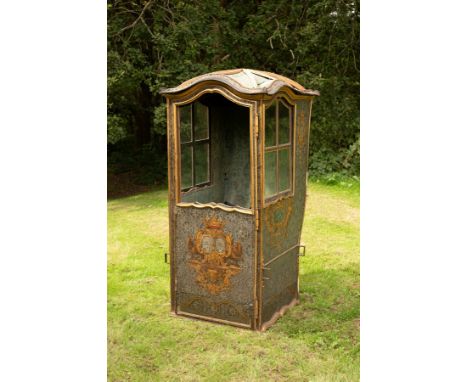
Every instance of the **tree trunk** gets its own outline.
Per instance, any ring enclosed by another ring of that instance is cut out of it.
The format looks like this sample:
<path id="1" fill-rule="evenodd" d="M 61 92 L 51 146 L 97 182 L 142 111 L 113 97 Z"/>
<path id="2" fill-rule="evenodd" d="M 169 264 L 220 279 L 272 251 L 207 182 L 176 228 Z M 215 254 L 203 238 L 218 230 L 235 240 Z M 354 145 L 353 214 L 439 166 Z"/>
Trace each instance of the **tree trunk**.
<path id="1" fill-rule="evenodd" d="M 139 103 L 137 106 L 135 116 L 135 136 L 137 145 L 140 147 L 145 144 L 150 143 L 151 139 L 152 112 L 152 95 L 148 86 L 144 83 L 142 83 L 139 92 L 138 97 Z"/>

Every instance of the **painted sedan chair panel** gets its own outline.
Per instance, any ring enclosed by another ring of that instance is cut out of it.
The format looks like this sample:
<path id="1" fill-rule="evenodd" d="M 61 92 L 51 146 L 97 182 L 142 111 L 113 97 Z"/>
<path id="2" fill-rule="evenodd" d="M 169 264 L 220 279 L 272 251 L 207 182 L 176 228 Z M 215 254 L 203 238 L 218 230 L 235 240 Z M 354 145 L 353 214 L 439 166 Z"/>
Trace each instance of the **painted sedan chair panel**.
<path id="1" fill-rule="evenodd" d="M 292 80 L 272 73 L 245 69 L 235 69 L 207 74 L 188 80 L 175 88 L 164 89 L 160 92 L 167 98 L 168 122 L 168 158 L 171 279 L 171 309 L 174 314 L 258 330 L 265 330 L 289 308 L 298 302 L 299 247 L 305 204 L 310 115 L 313 97 L 319 95 L 317 91 L 308 90 Z"/>

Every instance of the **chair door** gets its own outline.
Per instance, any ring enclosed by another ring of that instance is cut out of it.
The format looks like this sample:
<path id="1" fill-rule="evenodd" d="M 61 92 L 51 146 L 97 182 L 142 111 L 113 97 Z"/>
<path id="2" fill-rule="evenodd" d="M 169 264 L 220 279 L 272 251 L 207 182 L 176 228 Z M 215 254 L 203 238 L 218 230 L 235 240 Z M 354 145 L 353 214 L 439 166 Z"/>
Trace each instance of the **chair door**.
<path id="1" fill-rule="evenodd" d="M 231 323 L 239 326 L 252 327 L 254 314 L 255 246 L 255 220 L 253 215 L 236 212 L 192 207 L 177 207 L 175 227 L 175 264 L 176 312 L 178 314 L 214 321 Z"/>

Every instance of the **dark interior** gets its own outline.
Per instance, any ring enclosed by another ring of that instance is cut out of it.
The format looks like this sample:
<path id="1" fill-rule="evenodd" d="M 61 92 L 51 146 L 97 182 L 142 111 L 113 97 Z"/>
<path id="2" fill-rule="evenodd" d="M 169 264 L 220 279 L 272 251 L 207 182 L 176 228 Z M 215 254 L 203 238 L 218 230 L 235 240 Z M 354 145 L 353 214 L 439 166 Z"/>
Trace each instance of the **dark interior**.
<path id="1" fill-rule="evenodd" d="M 209 108 L 210 138 L 210 184 L 195 187 L 188 191 L 181 193 L 181 202 L 220 203 L 231 206 L 250 208 L 250 142 L 249 109 L 235 104 L 219 94 L 207 94 L 196 100 Z"/>

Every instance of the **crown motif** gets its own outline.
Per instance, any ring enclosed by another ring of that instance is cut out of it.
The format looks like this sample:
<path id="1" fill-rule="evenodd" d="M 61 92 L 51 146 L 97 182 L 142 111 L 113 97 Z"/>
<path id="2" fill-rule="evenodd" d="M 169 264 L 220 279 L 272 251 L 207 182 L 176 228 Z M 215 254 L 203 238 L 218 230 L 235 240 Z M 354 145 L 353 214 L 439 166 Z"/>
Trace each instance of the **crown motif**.
<path id="1" fill-rule="evenodd" d="M 216 216 L 213 216 L 208 219 L 205 219 L 205 225 L 207 228 L 216 229 L 221 229 L 224 225 L 223 221 L 216 218 Z"/>

